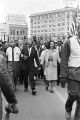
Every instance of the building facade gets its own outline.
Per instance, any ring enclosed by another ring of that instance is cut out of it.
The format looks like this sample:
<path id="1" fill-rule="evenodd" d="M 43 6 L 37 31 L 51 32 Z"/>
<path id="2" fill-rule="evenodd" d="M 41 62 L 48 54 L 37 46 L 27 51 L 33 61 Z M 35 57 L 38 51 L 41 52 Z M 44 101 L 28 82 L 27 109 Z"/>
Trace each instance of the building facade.
<path id="1" fill-rule="evenodd" d="M 1 23 L 0 26 L 0 40 L 3 41 L 7 41 L 9 37 L 9 28 L 8 24 L 4 23 Z"/>
<path id="2" fill-rule="evenodd" d="M 75 24 L 73 20 L 73 16 L 75 12 L 75 8 L 67 8 L 69 7 L 61 9 L 45 12 L 35 14 L 31 14 L 30 17 L 30 26 L 31 24 L 30 30 L 31 36 L 35 36 L 35 34 L 37 38 L 42 37 L 45 39 L 54 39 L 54 37 L 56 41 L 59 38 L 63 39 L 62 38 L 72 34 L 74 27 L 75 29 Z"/>
<path id="3" fill-rule="evenodd" d="M 5 31 L 5 33 L 3 32 L 0 33 L 1 35 L 0 39 L 1 38 L 4 42 L 4 40 L 6 41 L 17 40 L 22 39 L 23 40 L 27 40 L 28 38 L 28 26 L 27 25 L 25 16 L 21 15 L 14 15 L 16 14 L 12 15 L 11 14 L 7 16 L 6 19 L 6 23 L 4 24 L 3 22 L 2 26 L 4 26 L 4 30 L 1 28 L 0 29 L 2 29 L 2 31 Z M 2 34 L 3 33 L 5 34 Z M 5 39 L 4 38 L 5 36 Z"/>

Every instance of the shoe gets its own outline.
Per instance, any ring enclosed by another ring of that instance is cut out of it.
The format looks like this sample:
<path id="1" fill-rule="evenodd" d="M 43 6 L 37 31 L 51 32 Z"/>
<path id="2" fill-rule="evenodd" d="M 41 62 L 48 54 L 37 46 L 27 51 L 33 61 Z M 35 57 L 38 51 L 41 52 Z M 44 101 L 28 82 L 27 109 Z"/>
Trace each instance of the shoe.
<path id="1" fill-rule="evenodd" d="M 59 86 L 60 84 L 59 83 L 55 84 Z"/>
<path id="2" fill-rule="evenodd" d="M 65 115 L 66 120 L 71 120 L 71 112 L 67 112 L 66 110 Z"/>
<path id="3" fill-rule="evenodd" d="M 51 93 L 55 92 L 51 89 L 50 92 Z"/>
<path id="4" fill-rule="evenodd" d="M 25 89 L 24 88 L 24 92 L 27 92 L 29 90 Z"/>
<path id="5" fill-rule="evenodd" d="M 36 95 L 36 91 L 34 90 L 32 90 L 32 95 Z"/>
<path id="6" fill-rule="evenodd" d="M 14 104 L 7 104 L 9 105 L 5 106 L 5 110 L 8 114 L 9 113 L 17 114 L 19 111 L 16 105 Z"/>
<path id="7" fill-rule="evenodd" d="M 46 86 L 46 91 L 48 91 L 48 86 Z"/>

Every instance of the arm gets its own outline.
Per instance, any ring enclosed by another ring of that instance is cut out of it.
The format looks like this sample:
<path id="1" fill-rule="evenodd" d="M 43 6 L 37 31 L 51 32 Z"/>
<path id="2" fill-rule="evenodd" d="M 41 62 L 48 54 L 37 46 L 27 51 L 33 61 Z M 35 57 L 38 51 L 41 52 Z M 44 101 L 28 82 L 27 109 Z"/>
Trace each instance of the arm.
<path id="1" fill-rule="evenodd" d="M 44 52 L 43 50 L 40 56 L 40 64 L 43 65 L 44 63 Z"/>
<path id="2" fill-rule="evenodd" d="M 28 49 L 24 48 L 23 48 L 21 52 L 21 58 L 24 62 L 28 57 L 26 54 L 26 50 Z"/>
<path id="3" fill-rule="evenodd" d="M 61 56 L 60 69 L 60 77 L 65 78 L 67 78 L 68 74 L 68 61 L 70 53 L 70 41 L 68 40 L 64 42 L 61 48 Z"/>
<path id="4" fill-rule="evenodd" d="M 40 63 L 39 58 L 37 54 L 37 51 L 35 49 L 35 60 L 37 64 L 38 67 L 40 67 Z"/>

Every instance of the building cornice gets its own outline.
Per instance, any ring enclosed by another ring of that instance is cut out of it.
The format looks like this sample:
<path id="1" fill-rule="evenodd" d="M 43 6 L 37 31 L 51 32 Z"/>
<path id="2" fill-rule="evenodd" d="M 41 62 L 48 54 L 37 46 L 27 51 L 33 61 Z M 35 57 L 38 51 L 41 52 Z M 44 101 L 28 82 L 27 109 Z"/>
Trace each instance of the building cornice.
<path id="1" fill-rule="evenodd" d="M 32 17 L 40 15 L 49 14 L 54 13 L 67 11 L 69 11 L 73 10 L 71 11 L 76 10 L 76 8 L 70 7 L 65 7 L 65 8 L 54 10 L 43 12 L 31 14 L 29 17 Z"/>

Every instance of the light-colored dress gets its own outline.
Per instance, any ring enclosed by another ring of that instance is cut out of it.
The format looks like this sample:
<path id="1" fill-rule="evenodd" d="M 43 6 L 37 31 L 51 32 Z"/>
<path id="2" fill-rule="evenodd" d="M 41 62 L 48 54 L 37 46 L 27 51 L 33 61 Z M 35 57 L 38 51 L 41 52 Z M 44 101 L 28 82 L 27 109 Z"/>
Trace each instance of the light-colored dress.
<path id="1" fill-rule="evenodd" d="M 60 61 L 59 55 L 57 51 L 58 50 L 53 50 L 49 49 L 48 51 L 47 49 L 46 55 L 45 53 L 42 61 L 45 61 L 45 66 L 44 73 L 46 77 L 46 80 L 50 80 L 49 81 L 53 80 L 57 80 L 57 61 L 61 62 Z"/>

